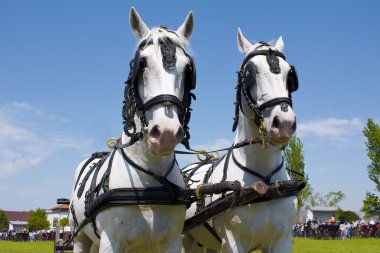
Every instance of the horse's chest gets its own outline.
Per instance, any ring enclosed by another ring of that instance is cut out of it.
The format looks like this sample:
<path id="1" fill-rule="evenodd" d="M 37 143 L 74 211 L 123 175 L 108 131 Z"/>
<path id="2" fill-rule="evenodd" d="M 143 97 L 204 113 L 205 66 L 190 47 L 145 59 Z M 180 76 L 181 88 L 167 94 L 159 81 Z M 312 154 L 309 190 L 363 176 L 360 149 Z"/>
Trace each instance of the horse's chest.
<path id="1" fill-rule="evenodd" d="M 224 231 L 224 227 L 229 230 L 239 233 L 239 231 L 244 231 L 244 234 L 250 237 L 260 237 L 263 235 L 268 235 L 276 233 L 287 233 L 291 226 L 295 218 L 296 213 L 292 198 L 285 199 L 267 202 L 248 205 L 233 209 L 225 213 L 216 219 L 215 220 L 215 225 Z"/>
<path id="2" fill-rule="evenodd" d="M 145 206 L 141 205 L 139 206 L 135 206 L 111 208 L 102 212 L 98 217 L 99 224 L 103 230 L 113 230 L 111 232 L 117 240 L 124 240 L 130 243 L 143 243 L 148 240 L 153 243 L 154 241 L 159 242 L 173 237 L 180 233 L 183 221 L 185 214 L 185 206 Z"/>

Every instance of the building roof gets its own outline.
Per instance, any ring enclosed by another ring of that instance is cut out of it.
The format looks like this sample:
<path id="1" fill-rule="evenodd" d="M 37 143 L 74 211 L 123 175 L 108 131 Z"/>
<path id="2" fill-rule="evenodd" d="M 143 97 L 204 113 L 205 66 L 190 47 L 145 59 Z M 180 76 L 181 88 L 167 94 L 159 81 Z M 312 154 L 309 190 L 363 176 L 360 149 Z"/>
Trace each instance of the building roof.
<path id="1" fill-rule="evenodd" d="M 9 222 L 14 221 L 27 221 L 30 216 L 29 212 L 25 211 L 4 211 L 7 218 Z"/>
<path id="2" fill-rule="evenodd" d="M 338 210 L 338 208 L 336 207 L 325 207 L 320 206 L 316 207 L 312 207 L 309 209 L 313 211 L 326 212 L 334 212 Z"/>
<path id="3" fill-rule="evenodd" d="M 28 222 L 26 221 L 10 221 L 10 224 L 15 225 L 23 225 L 23 226 L 28 224 Z"/>
<path id="4" fill-rule="evenodd" d="M 67 204 L 61 204 L 52 208 L 51 209 L 52 212 L 67 211 L 69 210 L 69 205 Z"/>

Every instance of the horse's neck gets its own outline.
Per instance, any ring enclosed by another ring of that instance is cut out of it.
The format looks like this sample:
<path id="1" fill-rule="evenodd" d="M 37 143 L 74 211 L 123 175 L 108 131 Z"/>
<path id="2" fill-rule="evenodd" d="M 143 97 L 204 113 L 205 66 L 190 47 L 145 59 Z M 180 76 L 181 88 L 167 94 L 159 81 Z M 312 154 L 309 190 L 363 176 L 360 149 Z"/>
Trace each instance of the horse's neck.
<path id="1" fill-rule="evenodd" d="M 266 149 L 262 149 L 261 144 L 253 144 L 237 149 L 233 151 L 236 158 L 241 164 L 265 176 L 270 173 L 279 166 L 282 162 L 282 152 L 280 148 L 269 144 L 267 145 Z M 235 144 L 252 138 L 256 138 L 261 137 L 258 128 L 254 122 L 246 117 L 240 113 L 238 129 L 235 138 Z"/>

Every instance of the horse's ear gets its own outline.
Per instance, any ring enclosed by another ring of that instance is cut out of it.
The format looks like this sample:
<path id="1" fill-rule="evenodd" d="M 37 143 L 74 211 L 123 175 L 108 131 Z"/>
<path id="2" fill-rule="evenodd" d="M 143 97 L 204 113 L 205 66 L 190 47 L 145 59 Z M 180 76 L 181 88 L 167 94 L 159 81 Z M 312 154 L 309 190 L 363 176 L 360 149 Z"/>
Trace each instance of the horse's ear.
<path id="1" fill-rule="evenodd" d="M 253 45 L 250 43 L 242 33 L 240 29 L 241 28 L 238 28 L 237 37 L 237 42 L 239 51 L 244 54 L 247 54 L 250 50 Z"/>
<path id="2" fill-rule="evenodd" d="M 135 36 L 139 39 L 143 37 L 149 30 L 149 29 L 145 23 L 143 21 L 138 13 L 134 7 L 132 7 L 130 11 L 129 18 L 131 28 Z"/>
<path id="3" fill-rule="evenodd" d="M 281 35 L 277 40 L 275 46 L 275 47 L 278 51 L 283 52 L 284 48 L 284 43 Z"/>
<path id="4" fill-rule="evenodd" d="M 193 30 L 194 24 L 194 20 L 192 12 L 190 12 L 181 26 L 177 29 L 177 33 L 181 34 L 183 36 L 188 39 L 190 38 Z"/>

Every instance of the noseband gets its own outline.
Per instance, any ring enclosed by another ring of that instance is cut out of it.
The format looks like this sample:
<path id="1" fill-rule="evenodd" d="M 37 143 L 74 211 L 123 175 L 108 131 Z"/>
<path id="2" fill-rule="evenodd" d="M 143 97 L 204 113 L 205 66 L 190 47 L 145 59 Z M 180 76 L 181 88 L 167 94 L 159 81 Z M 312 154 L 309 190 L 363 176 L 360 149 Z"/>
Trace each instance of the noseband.
<path id="1" fill-rule="evenodd" d="M 185 84 L 184 94 L 182 100 L 175 96 L 170 94 L 161 94 L 143 102 L 139 93 L 138 84 L 138 80 L 139 74 L 145 66 L 145 60 L 139 56 L 141 52 L 146 46 L 153 44 L 153 40 L 150 38 L 143 40 L 139 45 L 139 47 L 130 63 L 130 70 L 128 80 L 124 83 L 126 84 L 124 93 L 123 118 L 124 132 L 130 139 L 129 146 L 143 138 L 143 133 L 141 129 L 138 133 L 136 129 L 135 116 L 137 111 L 141 112 L 140 120 L 142 128 L 148 126 L 145 117 L 145 112 L 155 106 L 160 105 L 177 107 L 179 120 L 184 130 L 184 137 L 181 143 L 187 148 L 189 148 L 189 141 L 190 137 L 188 124 L 191 116 L 191 100 L 196 98 L 194 94 L 190 91 L 196 87 L 195 78 L 195 66 L 192 57 L 186 53 L 185 49 L 167 37 L 164 37 L 159 39 L 162 57 L 162 62 L 165 69 L 170 70 L 175 67 L 176 59 L 176 48 L 179 47 L 189 59 L 189 63 L 186 65 L 184 74 Z M 175 34 L 175 32 L 167 30 L 164 26 L 160 28 Z"/>
<path id="2" fill-rule="evenodd" d="M 260 105 L 253 99 L 250 92 L 250 88 L 256 85 L 256 67 L 253 62 L 249 61 L 254 57 L 260 55 L 266 56 L 267 62 L 272 73 L 277 74 L 281 73 L 281 69 L 279 65 L 279 57 L 286 60 L 285 56 L 281 52 L 270 49 L 266 50 L 257 50 L 258 47 L 246 56 L 238 73 L 238 82 L 236 88 L 235 116 L 232 130 L 235 131 L 238 125 L 239 113 L 239 108 L 245 116 L 249 118 L 244 112 L 241 101 L 241 94 L 243 95 L 249 107 L 255 114 L 254 122 L 258 127 L 263 139 L 265 138 L 265 128 L 263 120 L 264 118 L 262 111 L 277 105 L 281 105 L 281 108 L 284 112 L 288 106 L 292 107 L 291 92 L 298 90 L 298 79 L 294 65 L 290 65 L 291 68 L 287 78 L 287 85 L 289 96 L 287 97 L 278 97 L 270 100 Z M 266 43 L 260 42 L 262 46 L 270 46 Z"/>

